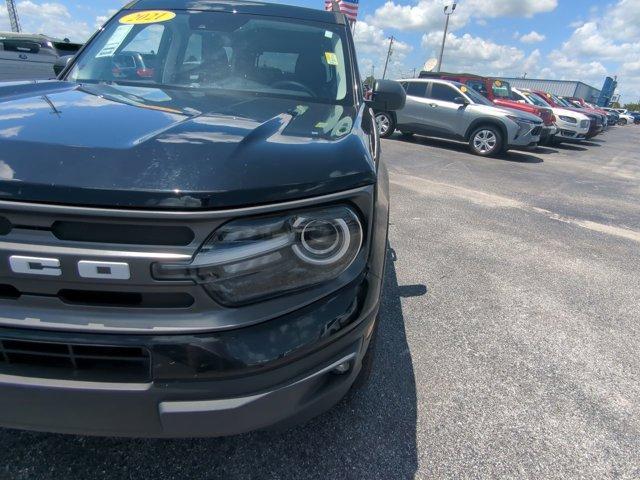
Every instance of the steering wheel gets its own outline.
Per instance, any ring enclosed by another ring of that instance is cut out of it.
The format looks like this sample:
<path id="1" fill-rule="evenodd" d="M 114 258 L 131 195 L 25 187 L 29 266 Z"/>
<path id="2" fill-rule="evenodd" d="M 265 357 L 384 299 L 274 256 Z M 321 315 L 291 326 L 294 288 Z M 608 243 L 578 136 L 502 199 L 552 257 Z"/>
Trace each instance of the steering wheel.
<path id="1" fill-rule="evenodd" d="M 112 57 L 112 64 L 113 68 L 118 70 L 119 73 L 127 78 L 132 78 L 136 76 L 136 72 L 140 69 L 144 70 L 146 67 L 144 60 L 141 54 L 137 52 L 122 52 Z"/>
<path id="2" fill-rule="evenodd" d="M 294 89 L 301 90 L 309 94 L 310 96 L 315 97 L 316 93 L 308 87 L 300 82 L 289 80 L 281 80 L 272 84 L 270 87 L 276 89 L 280 89 L 288 85 L 294 87 Z"/>

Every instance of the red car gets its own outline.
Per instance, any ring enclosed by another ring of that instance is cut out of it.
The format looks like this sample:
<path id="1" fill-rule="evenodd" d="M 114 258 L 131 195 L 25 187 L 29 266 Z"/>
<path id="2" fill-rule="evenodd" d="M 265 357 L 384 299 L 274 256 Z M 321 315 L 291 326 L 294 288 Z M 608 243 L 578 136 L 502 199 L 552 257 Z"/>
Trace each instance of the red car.
<path id="1" fill-rule="evenodd" d="M 437 78 L 454 81 L 464 84 L 478 92 L 498 106 L 523 111 L 540 117 L 544 123 L 544 127 L 541 134 L 541 143 L 556 133 L 555 120 L 552 110 L 547 108 L 540 107 L 533 105 L 520 103 L 513 99 L 510 83 L 503 80 L 464 73 L 430 72 L 420 72 L 420 78 Z"/>

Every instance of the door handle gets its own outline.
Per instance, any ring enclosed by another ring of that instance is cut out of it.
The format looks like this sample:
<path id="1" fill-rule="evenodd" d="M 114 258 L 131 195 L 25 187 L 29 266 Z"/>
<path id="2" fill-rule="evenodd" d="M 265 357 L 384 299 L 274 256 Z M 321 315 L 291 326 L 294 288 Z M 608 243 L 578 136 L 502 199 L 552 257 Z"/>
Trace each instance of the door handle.
<path id="1" fill-rule="evenodd" d="M 437 108 L 438 106 L 437 104 L 431 103 L 427 105 L 429 105 L 431 108 Z"/>

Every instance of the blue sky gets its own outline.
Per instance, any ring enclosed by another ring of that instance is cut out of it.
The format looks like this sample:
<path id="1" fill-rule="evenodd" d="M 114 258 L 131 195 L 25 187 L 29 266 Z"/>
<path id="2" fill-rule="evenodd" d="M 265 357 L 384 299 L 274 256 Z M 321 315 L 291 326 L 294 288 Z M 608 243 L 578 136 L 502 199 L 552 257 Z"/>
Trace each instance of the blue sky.
<path id="1" fill-rule="evenodd" d="M 640 100 L 640 0 L 459 0 L 458 7 L 452 18 L 443 65 L 446 70 L 464 70 L 483 74 L 520 76 L 526 72 L 528 77 L 581 80 L 600 88 L 606 75 L 618 75 L 624 103 Z M 443 0 L 361 0 L 359 21 L 356 30 L 359 59 L 364 71 L 368 73 L 374 66 L 377 75 L 381 74 L 389 36 L 394 35 L 398 39 L 390 71 L 392 77 L 408 75 L 430 58 L 436 56 L 442 36 L 444 17 L 442 13 Z M 73 40 L 84 40 L 114 11 L 124 4 L 124 0 L 93 0 L 86 2 L 75 0 L 17 0 L 18 10 L 25 30 L 69 37 Z M 290 0 L 286 3 L 322 9 L 323 0 Z M 0 0 L 0 30 L 9 29 L 6 14 Z"/>

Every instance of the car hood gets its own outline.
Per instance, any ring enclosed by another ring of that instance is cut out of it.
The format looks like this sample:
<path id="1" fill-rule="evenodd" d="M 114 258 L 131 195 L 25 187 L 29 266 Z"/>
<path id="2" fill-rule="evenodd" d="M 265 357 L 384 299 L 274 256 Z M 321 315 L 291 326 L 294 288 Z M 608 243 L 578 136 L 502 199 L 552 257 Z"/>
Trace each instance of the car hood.
<path id="1" fill-rule="evenodd" d="M 138 208 L 223 208 L 283 201 L 326 194 L 375 182 L 375 168 L 359 128 L 360 116 L 354 107 L 323 104 L 288 98 L 278 98 L 244 94 L 225 94 L 197 91 L 49 81 L 0 84 L 0 199 L 51 203 Z"/>
<path id="2" fill-rule="evenodd" d="M 558 116 L 562 115 L 563 116 L 569 116 L 575 118 L 580 121 L 585 120 L 589 120 L 588 116 L 578 112 L 579 111 L 570 110 L 562 108 L 553 107 L 552 110 L 554 114 L 554 115 Z"/>

